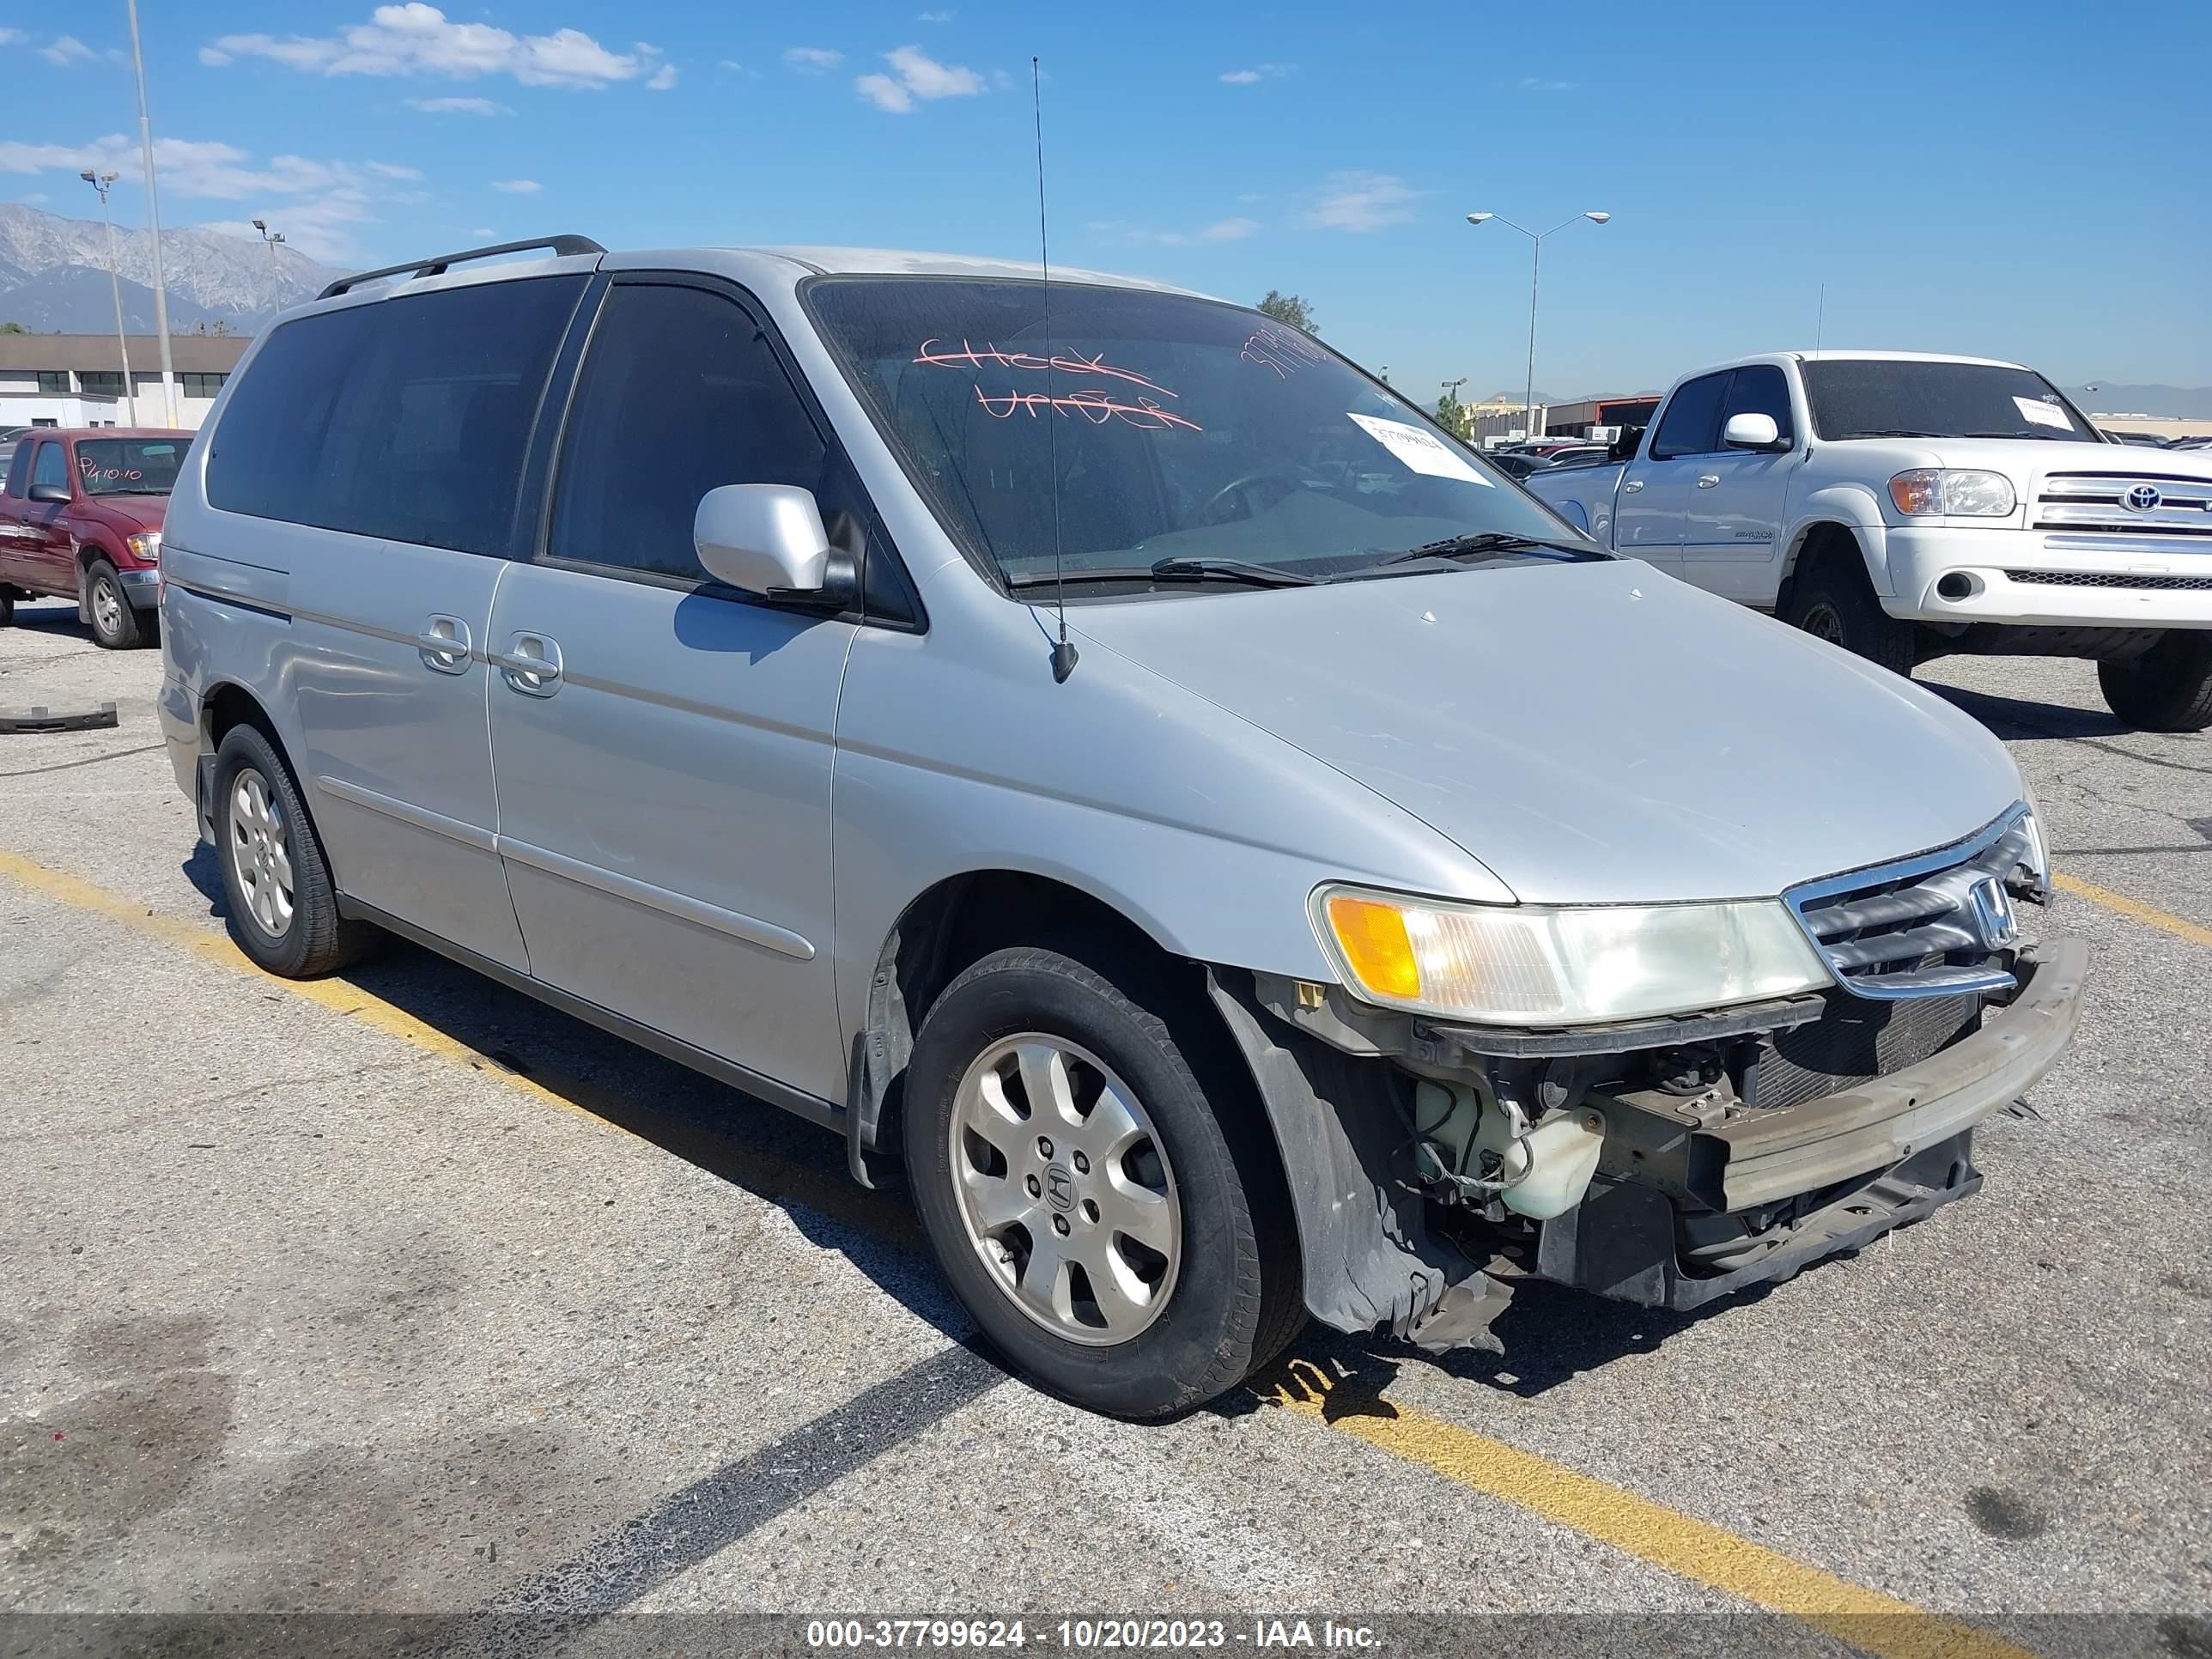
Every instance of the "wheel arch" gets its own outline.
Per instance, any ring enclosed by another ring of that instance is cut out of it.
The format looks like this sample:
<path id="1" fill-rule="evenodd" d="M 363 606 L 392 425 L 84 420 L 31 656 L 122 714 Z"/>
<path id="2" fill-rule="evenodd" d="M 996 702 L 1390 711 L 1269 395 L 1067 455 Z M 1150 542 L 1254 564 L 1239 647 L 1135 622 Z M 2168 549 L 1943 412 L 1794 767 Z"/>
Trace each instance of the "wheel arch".
<path id="1" fill-rule="evenodd" d="M 1787 611 L 1797 574 L 1814 561 L 1826 557 L 1856 560 L 1873 580 L 1872 561 L 1867 556 L 1866 545 L 1858 526 L 1834 517 L 1820 516 L 1805 520 L 1796 527 L 1788 544 L 1774 608 L 1778 617 Z"/>

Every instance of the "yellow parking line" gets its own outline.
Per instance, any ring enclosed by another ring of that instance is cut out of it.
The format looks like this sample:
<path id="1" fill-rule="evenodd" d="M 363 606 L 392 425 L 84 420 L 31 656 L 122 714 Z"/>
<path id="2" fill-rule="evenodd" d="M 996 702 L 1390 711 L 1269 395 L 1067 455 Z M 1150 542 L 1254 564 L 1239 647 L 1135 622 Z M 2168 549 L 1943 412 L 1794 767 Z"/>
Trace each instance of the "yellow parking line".
<path id="1" fill-rule="evenodd" d="M 1532 1454 L 1369 1394 L 1308 1361 L 1295 1360 L 1261 1389 L 1274 1402 L 1395 1456 L 1507 1502 L 1686 1578 L 1800 1621 L 1883 1659 L 2033 1659 L 2025 1649 L 1798 1561 L 1723 1528 Z"/>
<path id="2" fill-rule="evenodd" d="M 2055 886 L 2140 923 L 2170 933 L 2197 945 L 2212 947 L 2212 929 L 2069 874 L 2058 873 L 2052 877 Z"/>
<path id="3" fill-rule="evenodd" d="M 1304 1360 L 1295 1360 L 1257 1387 L 1275 1402 L 1342 1433 L 1705 1586 L 1797 1620 L 1882 1659 L 2035 1659 L 2027 1650 L 1800 1562 L 1724 1529 L 1545 1459 L 1381 1398 Z M 0 876 L 340 1014 L 439 1057 L 477 1069 L 520 1091 L 618 1133 L 632 1133 L 551 1088 L 498 1065 L 466 1043 L 341 978 L 296 981 L 266 975 L 222 934 L 202 925 L 154 914 L 144 903 L 1 849 Z"/>

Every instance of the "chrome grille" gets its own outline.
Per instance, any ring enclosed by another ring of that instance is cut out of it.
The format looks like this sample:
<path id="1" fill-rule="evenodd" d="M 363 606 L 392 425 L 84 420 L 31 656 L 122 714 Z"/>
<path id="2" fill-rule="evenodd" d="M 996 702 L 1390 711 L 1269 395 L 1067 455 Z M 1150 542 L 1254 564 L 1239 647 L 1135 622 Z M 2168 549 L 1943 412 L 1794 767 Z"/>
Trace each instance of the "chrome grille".
<path id="1" fill-rule="evenodd" d="M 2093 531 L 2114 533 L 2212 538 L 2212 479 L 2177 475 L 2068 472 L 2045 476 L 2034 503 L 2033 528 L 2049 530 Z M 2132 492 L 2154 491 L 2158 504 L 2145 510 L 2126 505 Z"/>
<path id="2" fill-rule="evenodd" d="M 2212 591 L 2212 574 L 2199 576 L 2178 576 L 2104 573 L 2082 573 L 2008 569 L 2005 574 L 2011 581 L 2023 584 L 2099 588 L 2136 589 L 2162 591 Z"/>
<path id="3" fill-rule="evenodd" d="M 2033 855 L 2033 828 L 2022 805 L 1964 843 L 1914 858 L 1800 885 L 1783 895 L 1841 986 L 1859 996 L 1878 999 L 1929 997 L 2000 990 L 2015 983 L 1999 954 L 2010 938 L 1990 938 L 1996 917 L 1975 902 L 1977 890 L 1993 879 L 2001 891 L 2017 884 Z"/>

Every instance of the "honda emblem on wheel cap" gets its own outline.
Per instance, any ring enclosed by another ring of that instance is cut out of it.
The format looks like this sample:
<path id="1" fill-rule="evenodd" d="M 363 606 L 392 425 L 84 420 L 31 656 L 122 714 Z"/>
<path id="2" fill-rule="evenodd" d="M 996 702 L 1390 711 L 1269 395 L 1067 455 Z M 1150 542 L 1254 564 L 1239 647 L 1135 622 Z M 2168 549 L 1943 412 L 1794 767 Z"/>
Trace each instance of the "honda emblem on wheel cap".
<path id="1" fill-rule="evenodd" d="M 1985 948 L 1995 951 L 2012 944 L 2018 936 L 2017 922 L 2006 890 L 2000 878 L 1990 877 L 1977 881 L 1968 891 L 1968 906 L 1974 931 Z"/>
<path id="2" fill-rule="evenodd" d="M 1054 1211 L 1064 1212 L 1073 1208 L 1075 1199 L 1072 1176 L 1066 1168 L 1056 1164 L 1048 1167 L 1044 1179 L 1048 1201 Z"/>

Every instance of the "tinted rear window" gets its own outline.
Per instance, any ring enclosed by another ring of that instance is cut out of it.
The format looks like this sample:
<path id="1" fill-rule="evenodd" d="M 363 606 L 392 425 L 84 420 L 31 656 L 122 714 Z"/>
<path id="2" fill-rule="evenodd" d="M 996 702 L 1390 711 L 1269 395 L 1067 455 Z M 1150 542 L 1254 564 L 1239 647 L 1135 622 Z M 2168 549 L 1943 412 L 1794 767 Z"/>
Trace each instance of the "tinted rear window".
<path id="1" fill-rule="evenodd" d="M 313 315 L 282 326 L 249 363 L 212 440 L 206 475 L 209 503 L 227 511 L 430 546 L 501 556 L 513 550 L 517 495 L 527 444 L 550 369 L 587 277 L 574 275 L 453 289 Z"/>

